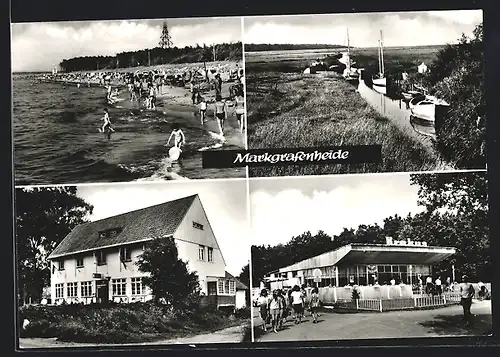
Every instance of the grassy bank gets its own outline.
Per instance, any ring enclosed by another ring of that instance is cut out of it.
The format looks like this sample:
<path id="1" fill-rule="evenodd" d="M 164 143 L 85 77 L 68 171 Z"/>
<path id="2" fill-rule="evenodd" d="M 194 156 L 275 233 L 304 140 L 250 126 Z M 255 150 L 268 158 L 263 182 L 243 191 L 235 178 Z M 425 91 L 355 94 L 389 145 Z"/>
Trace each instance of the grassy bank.
<path id="1" fill-rule="evenodd" d="M 36 337 L 56 337 L 59 341 L 98 343 L 134 343 L 176 338 L 210 332 L 242 324 L 249 320 L 250 314 L 248 309 L 238 311 L 233 315 L 210 308 L 203 308 L 187 311 L 171 311 L 167 306 L 157 306 L 151 303 L 136 303 L 132 304 L 111 305 L 106 307 L 97 305 L 36 306 L 24 307 L 20 309 L 20 321 L 27 319 L 29 323 L 26 329 L 21 329 L 21 338 Z"/>
<path id="2" fill-rule="evenodd" d="M 330 165 L 317 165 L 250 168 L 250 176 L 299 175 L 407 171 L 419 171 L 436 170 L 444 166 L 437 155 L 428 151 L 417 141 L 407 136 L 388 120 L 380 115 L 364 101 L 352 85 L 333 73 L 305 76 L 299 73 L 261 72 L 256 74 L 249 69 L 247 74 L 248 146 L 253 149 L 260 148 L 313 147 L 344 145 L 382 145 L 382 164 Z"/>

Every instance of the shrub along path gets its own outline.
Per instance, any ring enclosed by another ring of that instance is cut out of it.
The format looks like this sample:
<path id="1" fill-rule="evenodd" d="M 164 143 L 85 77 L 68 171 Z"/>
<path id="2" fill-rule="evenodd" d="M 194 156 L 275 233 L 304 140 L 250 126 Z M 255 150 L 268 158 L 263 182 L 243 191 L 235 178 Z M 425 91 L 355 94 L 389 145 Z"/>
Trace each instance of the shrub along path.
<path id="1" fill-rule="evenodd" d="M 249 321 L 244 323 L 240 322 L 238 325 L 207 333 L 200 334 L 193 336 L 188 336 L 171 339 L 166 339 L 155 341 L 137 343 L 123 344 L 108 344 L 86 343 L 67 342 L 59 341 L 55 338 L 20 338 L 19 343 L 19 347 L 23 349 L 53 348 L 86 347 L 120 346 L 135 345 L 164 345 L 187 344 L 231 343 L 239 343 L 243 341 L 247 329 L 249 328 L 250 323 Z"/>

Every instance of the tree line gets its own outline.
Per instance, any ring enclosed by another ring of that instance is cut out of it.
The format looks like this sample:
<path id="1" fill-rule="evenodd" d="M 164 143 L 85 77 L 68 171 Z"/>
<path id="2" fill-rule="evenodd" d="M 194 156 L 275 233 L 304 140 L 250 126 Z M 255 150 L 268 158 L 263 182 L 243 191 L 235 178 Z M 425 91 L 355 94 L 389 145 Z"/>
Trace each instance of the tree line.
<path id="1" fill-rule="evenodd" d="M 454 173 L 452 174 L 429 174 L 411 175 L 411 184 L 419 186 L 419 204 L 426 208 L 423 212 L 413 215 L 409 214 L 405 217 L 396 215 L 385 218 L 382 225 L 376 224 L 363 224 L 355 228 L 345 228 L 340 234 L 331 236 L 322 231 L 316 233 L 306 232 L 293 238 L 286 244 L 252 246 L 252 283 L 256 288 L 265 275 L 275 270 L 335 249 L 347 244 L 356 243 L 384 244 L 387 236 L 403 240 L 426 241 L 429 246 L 450 246 L 456 248 L 456 254 L 435 266 L 435 272 L 451 277 L 451 264 L 455 265 L 456 277 L 466 273 L 474 280 L 491 281 L 492 277 L 490 243 L 488 221 L 487 179 L 485 173 Z"/>
<path id="2" fill-rule="evenodd" d="M 62 72 L 69 72 L 89 70 L 105 70 L 143 66 L 182 63 L 209 62 L 214 61 L 214 46 L 208 46 L 204 44 L 203 46 L 198 45 L 194 46 L 164 48 L 158 47 L 151 49 L 147 49 L 136 51 L 123 52 L 119 53 L 115 56 L 94 56 L 76 57 L 62 60 L 59 65 Z M 235 43 L 224 43 L 215 45 L 215 60 L 220 61 L 235 61 L 242 60 L 243 53 L 242 42 Z"/>
<path id="3" fill-rule="evenodd" d="M 342 45 L 322 44 L 245 44 L 244 47 L 245 51 L 251 52 L 266 51 L 276 51 L 297 50 L 301 50 L 322 49 L 334 49 L 347 47 Z"/>

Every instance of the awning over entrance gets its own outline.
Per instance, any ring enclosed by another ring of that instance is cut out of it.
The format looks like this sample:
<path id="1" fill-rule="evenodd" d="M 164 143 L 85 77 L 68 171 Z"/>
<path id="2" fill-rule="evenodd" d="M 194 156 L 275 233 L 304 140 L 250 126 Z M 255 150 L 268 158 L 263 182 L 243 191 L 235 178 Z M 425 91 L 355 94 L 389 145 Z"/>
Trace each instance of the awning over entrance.
<path id="1" fill-rule="evenodd" d="M 336 265 L 344 265 L 349 266 L 354 265 L 377 264 L 383 264 L 434 265 L 455 254 L 455 249 L 447 247 L 411 247 L 375 246 L 353 246 L 347 254 L 336 263 Z"/>
<path id="2" fill-rule="evenodd" d="M 349 266 L 373 264 L 394 264 L 429 265 L 433 265 L 455 254 L 455 248 L 447 247 L 419 246 L 396 246 L 377 244 L 350 244 L 333 251 L 329 252 L 307 259 L 286 267 L 279 269 L 280 273 L 318 268 L 335 265 Z"/>

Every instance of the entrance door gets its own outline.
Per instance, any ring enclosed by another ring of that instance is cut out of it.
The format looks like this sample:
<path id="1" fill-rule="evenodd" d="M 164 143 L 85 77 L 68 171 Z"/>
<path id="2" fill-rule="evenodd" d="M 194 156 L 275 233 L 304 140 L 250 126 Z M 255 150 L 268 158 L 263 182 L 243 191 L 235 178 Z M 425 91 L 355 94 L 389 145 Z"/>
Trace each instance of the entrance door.
<path id="1" fill-rule="evenodd" d="M 207 285 L 208 295 L 217 295 L 217 283 L 215 282 L 207 282 Z"/>
<path id="2" fill-rule="evenodd" d="M 109 285 L 107 280 L 101 280 L 97 282 L 97 294 L 98 302 L 101 303 L 107 303 L 109 300 Z"/>

